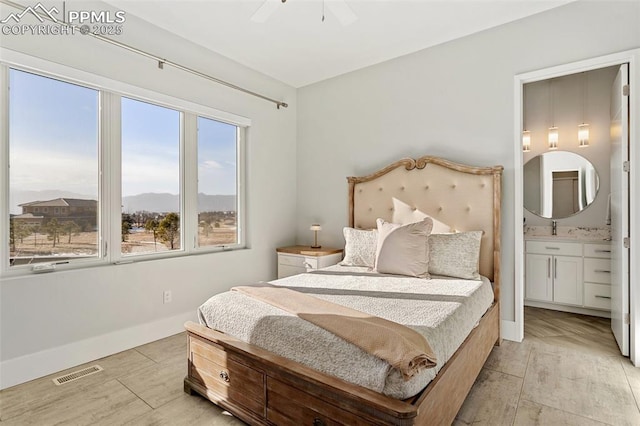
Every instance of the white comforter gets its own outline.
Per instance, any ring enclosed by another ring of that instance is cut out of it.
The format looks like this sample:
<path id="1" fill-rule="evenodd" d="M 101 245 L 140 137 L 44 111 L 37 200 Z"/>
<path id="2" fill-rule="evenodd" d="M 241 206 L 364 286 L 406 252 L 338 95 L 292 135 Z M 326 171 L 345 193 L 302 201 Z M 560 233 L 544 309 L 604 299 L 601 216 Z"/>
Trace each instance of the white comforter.
<path id="1" fill-rule="evenodd" d="M 475 281 L 451 279 L 424 279 L 374 274 L 363 268 L 336 266 L 317 272 L 298 275 L 274 281 L 271 284 L 284 286 L 408 326 L 424 335 L 437 356 L 438 366 L 424 371 L 405 382 L 400 373 L 384 361 L 368 353 L 325 330 L 284 311 L 236 292 L 226 292 L 213 296 L 199 308 L 199 319 L 202 324 L 318 370 L 398 399 L 408 398 L 420 392 L 433 378 L 446 361 L 450 358 L 492 303 L 493 294 L 489 280 Z"/>

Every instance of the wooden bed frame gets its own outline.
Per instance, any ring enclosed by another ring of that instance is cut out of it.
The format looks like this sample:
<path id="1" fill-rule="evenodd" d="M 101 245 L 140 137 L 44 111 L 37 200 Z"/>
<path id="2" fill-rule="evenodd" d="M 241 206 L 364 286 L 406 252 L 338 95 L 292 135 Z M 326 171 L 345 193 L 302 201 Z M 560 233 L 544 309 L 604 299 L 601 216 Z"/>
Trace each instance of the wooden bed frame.
<path id="1" fill-rule="evenodd" d="M 418 159 L 402 159 L 373 174 L 362 177 L 349 177 L 349 226 L 365 228 L 375 227 L 375 218 L 398 219 L 399 209 L 406 220 L 422 212 L 459 230 L 484 230 L 479 271 L 494 282 L 494 302 L 461 346 L 423 391 L 409 400 L 398 400 L 320 372 L 191 321 L 185 324 L 188 334 L 188 374 L 184 381 L 184 391 L 190 394 L 198 393 L 251 425 L 310 425 L 317 426 L 341 424 L 356 425 L 448 425 L 452 423 L 494 345 L 500 344 L 500 215 L 502 167 L 470 167 L 434 157 L 422 157 Z"/>

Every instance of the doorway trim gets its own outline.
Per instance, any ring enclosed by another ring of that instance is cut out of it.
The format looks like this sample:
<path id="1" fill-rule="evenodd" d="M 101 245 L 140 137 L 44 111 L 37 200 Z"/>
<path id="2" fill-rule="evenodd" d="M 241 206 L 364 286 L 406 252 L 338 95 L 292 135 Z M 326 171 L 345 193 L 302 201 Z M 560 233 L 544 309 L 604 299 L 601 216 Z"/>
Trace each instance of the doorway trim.
<path id="1" fill-rule="evenodd" d="M 631 166 L 629 190 L 630 226 L 630 291 L 629 295 L 630 307 L 630 358 L 634 365 L 640 366 L 640 264 L 631 260 L 640 258 L 640 183 L 640 150 L 640 73 L 640 48 L 519 74 L 514 77 L 514 139 L 515 143 L 514 156 L 515 193 L 514 201 L 515 268 L 514 284 L 515 308 L 515 327 L 511 328 L 511 336 L 502 336 L 520 342 L 524 337 L 524 281 L 523 170 L 522 138 L 523 124 L 523 88 L 524 84 L 607 67 L 629 63 L 630 98 L 629 157 Z"/>

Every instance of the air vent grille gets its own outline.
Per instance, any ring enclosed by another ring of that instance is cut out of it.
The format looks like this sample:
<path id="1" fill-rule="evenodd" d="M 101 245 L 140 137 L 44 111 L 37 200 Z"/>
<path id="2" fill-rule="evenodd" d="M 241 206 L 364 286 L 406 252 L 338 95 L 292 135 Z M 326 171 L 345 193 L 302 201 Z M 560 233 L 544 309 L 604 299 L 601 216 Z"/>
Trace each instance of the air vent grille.
<path id="1" fill-rule="evenodd" d="M 97 373 L 104 370 L 98 365 L 93 365 L 93 366 L 80 370 L 73 372 L 67 374 L 53 379 L 53 381 L 56 385 L 60 385 L 74 381 L 86 376 Z"/>

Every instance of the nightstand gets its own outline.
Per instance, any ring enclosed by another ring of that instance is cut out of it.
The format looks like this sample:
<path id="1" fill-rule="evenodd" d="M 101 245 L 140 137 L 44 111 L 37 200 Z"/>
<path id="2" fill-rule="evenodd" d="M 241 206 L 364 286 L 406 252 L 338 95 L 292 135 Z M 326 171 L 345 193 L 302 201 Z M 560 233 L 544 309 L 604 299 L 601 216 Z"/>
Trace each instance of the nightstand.
<path id="1" fill-rule="evenodd" d="M 342 260 L 343 249 L 325 248 L 314 249 L 308 246 L 291 246 L 286 247 L 277 248 L 278 266 L 278 278 L 282 278 L 334 265 Z"/>

